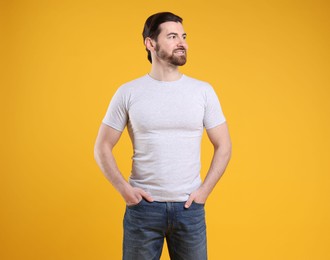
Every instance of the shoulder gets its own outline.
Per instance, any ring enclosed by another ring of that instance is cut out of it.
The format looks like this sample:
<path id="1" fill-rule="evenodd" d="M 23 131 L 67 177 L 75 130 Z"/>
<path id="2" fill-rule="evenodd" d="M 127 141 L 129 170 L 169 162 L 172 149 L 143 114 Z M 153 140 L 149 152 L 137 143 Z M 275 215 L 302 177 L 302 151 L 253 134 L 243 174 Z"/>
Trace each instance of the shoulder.
<path id="1" fill-rule="evenodd" d="M 206 104 L 216 102 L 220 101 L 217 94 L 216 91 L 210 83 L 197 79 L 191 77 L 185 76 L 186 77 L 186 81 L 190 87 L 191 91 L 202 97 L 205 103 Z"/>
<path id="2" fill-rule="evenodd" d="M 199 90 L 206 91 L 206 92 L 214 90 L 210 83 L 195 78 L 189 77 L 191 76 L 184 75 L 186 84 L 192 86 L 198 89 Z"/>
<path id="3" fill-rule="evenodd" d="M 146 80 L 147 82 L 147 77 L 145 76 L 141 76 L 141 77 L 134 79 L 123 84 L 117 89 L 117 93 L 122 95 L 126 95 L 131 93 L 134 89 L 140 88 L 141 86 L 145 85 Z"/>

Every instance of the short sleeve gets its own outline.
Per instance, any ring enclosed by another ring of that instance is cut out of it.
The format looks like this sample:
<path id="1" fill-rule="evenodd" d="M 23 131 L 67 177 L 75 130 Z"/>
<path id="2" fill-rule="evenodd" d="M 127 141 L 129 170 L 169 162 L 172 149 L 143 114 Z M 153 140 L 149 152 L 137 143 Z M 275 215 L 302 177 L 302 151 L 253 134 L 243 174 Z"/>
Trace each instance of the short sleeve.
<path id="1" fill-rule="evenodd" d="M 206 101 L 204 115 L 203 124 L 206 129 L 209 129 L 217 126 L 225 122 L 226 120 L 222 110 L 220 102 L 213 88 L 209 85 L 209 86 L 206 90 L 206 94 L 205 103 Z"/>
<path id="2" fill-rule="evenodd" d="M 122 132 L 124 129 L 127 123 L 128 119 L 128 113 L 127 102 L 128 98 L 127 95 L 123 89 L 119 88 L 113 97 L 109 105 L 105 116 L 102 122 L 107 125 L 117 130 Z"/>

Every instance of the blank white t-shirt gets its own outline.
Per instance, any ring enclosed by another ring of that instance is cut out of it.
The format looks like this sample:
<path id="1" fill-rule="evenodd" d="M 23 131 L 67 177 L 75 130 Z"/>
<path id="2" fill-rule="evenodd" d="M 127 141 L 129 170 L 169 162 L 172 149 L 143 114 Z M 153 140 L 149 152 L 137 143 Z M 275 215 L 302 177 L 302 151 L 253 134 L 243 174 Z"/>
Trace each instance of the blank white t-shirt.
<path id="1" fill-rule="evenodd" d="M 129 182 L 132 186 L 141 188 L 150 194 L 155 201 L 170 202 L 186 201 L 191 193 L 201 185 L 200 170 L 200 145 L 204 127 L 209 129 L 224 123 L 225 119 L 217 95 L 209 84 L 184 75 L 178 81 L 158 81 L 146 75 L 121 86 L 113 96 L 104 119 L 103 123 L 119 131 L 123 131 L 127 127 L 133 146 L 132 169 Z"/>

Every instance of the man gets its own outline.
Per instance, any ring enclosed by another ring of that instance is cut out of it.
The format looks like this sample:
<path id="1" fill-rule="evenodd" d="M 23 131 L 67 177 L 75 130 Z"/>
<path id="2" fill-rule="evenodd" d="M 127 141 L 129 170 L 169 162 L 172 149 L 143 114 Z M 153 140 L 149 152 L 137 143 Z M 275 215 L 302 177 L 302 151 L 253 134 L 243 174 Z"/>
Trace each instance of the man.
<path id="1" fill-rule="evenodd" d="M 160 258 L 165 237 L 171 259 L 200 260 L 207 259 L 205 218 L 204 205 L 208 197 L 225 170 L 230 158 L 231 144 L 227 125 L 218 99 L 213 89 L 209 84 L 181 74 L 177 67 L 186 64 L 187 51 L 186 34 L 183 28 L 181 18 L 171 13 L 165 12 L 152 15 L 146 21 L 143 32 L 143 37 L 151 67 L 150 73 L 142 77 L 122 85 L 112 99 L 98 134 L 95 146 L 95 159 L 107 178 L 122 196 L 127 205 L 124 220 L 123 260 L 152 260 Z M 133 145 L 132 170 L 128 183 L 117 167 L 112 151 L 126 125 Z M 210 140 L 214 146 L 214 153 L 212 163 L 203 183 L 200 178 L 200 144 L 204 126 Z"/>

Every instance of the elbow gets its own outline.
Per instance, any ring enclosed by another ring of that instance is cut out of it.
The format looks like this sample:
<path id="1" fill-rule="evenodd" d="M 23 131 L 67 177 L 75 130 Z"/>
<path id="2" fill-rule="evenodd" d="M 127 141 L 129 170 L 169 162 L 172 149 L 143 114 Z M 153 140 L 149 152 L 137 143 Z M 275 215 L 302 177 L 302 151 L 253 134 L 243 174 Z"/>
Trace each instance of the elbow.
<path id="1" fill-rule="evenodd" d="M 96 162 L 100 165 L 102 161 L 103 161 L 105 157 L 106 158 L 108 153 L 107 150 L 108 150 L 106 146 L 98 144 L 97 142 L 94 147 L 94 158 Z"/>
<path id="2" fill-rule="evenodd" d="M 96 162 L 97 165 L 103 173 L 105 173 L 107 168 L 108 168 L 109 161 L 111 161 L 111 152 L 112 152 L 107 145 L 100 143 L 96 143 L 94 147 L 94 158 Z"/>
<path id="3" fill-rule="evenodd" d="M 94 150 L 94 158 L 96 162 L 99 162 L 100 160 L 101 155 L 101 151 L 100 147 L 96 144 L 95 143 Z"/>
<path id="4" fill-rule="evenodd" d="M 228 161 L 230 160 L 232 153 L 232 145 L 230 142 L 228 149 L 227 147 L 227 151 Z"/>
<path id="5" fill-rule="evenodd" d="M 218 150 L 220 152 L 221 156 L 224 160 L 229 161 L 231 157 L 232 153 L 232 146 L 231 142 L 229 142 L 224 144 L 223 144 L 215 147 L 215 150 Z"/>
<path id="6" fill-rule="evenodd" d="M 228 144 L 224 147 L 223 148 L 222 153 L 224 158 L 225 158 L 229 161 L 231 157 L 232 153 L 232 146 L 230 142 L 229 144 Z"/>

